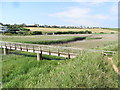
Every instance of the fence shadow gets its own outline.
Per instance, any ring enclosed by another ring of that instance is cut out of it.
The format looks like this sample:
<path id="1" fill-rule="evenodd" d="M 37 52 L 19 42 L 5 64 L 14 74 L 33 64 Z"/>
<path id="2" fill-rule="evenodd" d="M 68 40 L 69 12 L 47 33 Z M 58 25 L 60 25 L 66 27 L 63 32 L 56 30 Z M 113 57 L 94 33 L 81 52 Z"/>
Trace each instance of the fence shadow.
<path id="1" fill-rule="evenodd" d="M 67 58 L 55 56 L 48 55 L 44 55 L 43 53 L 42 58 L 44 60 L 65 60 Z M 19 52 L 14 52 L 10 51 L 9 54 L 21 55 L 27 57 L 36 57 L 36 55 L 29 54 L 25 53 L 27 54 Z"/>

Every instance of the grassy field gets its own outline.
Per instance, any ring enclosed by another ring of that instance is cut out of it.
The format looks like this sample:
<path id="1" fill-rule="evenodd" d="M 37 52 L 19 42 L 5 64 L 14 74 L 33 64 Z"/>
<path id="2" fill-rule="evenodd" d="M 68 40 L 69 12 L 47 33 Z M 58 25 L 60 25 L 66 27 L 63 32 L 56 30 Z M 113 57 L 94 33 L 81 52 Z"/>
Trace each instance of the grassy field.
<path id="1" fill-rule="evenodd" d="M 71 29 L 57 28 L 48 28 L 34 27 L 24 27 L 31 30 L 32 31 L 37 31 L 48 32 L 52 32 L 63 31 L 61 32 L 70 31 L 87 31 L 85 30 L 92 31 L 94 33 L 98 33 L 102 32 L 107 33 L 111 33 L 112 32 L 117 33 L 117 31 L 108 29 Z"/>
<path id="2" fill-rule="evenodd" d="M 118 77 L 117 75 L 112 68 L 111 64 L 99 53 L 94 53 L 86 52 L 85 51 L 83 55 L 73 59 L 67 60 L 60 60 L 60 57 L 58 60 L 52 59 L 54 60 L 50 60 L 51 56 L 50 55 L 48 59 L 45 59 L 41 61 L 36 61 L 36 57 L 34 54 L 30 53 L 14 51 L 12 51 L 11 54 L 10 54 L 6 56 L 3 55 L 3 88 L 118 88 Z M 119 60 L 117 59 L 118 53 L 116 53 L 116 54 L 114 57 L 114 61 L 115 61 Z M 49 56 L 44 56 L 44 58 L 47 57 Z M 30 55 L 29 57 L 26 55 Z"/>
<path id="3" fill-rule="evenodd" d="M 64 36 L 66 35 L 59 36 L 61 35 L 55 36 L 48 36 L 42 35 L 44 36 L 39 35 L 37 36 L 1 36 L 2 40 L 2 41 L 15 42 L 27 43 L 38 44 L 52 44 L 65 43 L 73 41 L 82 40 L 86 38 L 86 36 L 80 37 L 82 36 L 73 36 L 75 35 L 71 36 Z"/>

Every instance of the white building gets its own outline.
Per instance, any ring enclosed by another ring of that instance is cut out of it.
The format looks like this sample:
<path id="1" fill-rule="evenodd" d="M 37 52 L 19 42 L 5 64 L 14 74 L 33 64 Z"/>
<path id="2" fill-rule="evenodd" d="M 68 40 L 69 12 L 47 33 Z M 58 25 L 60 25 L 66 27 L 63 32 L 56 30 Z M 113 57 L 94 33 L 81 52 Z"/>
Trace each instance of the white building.
<path id="1" fill-rule="evenodd" d="M 0 25 L 0 32 L 3 32 L 8 31 L 7 26 L 4 26 Z"/>

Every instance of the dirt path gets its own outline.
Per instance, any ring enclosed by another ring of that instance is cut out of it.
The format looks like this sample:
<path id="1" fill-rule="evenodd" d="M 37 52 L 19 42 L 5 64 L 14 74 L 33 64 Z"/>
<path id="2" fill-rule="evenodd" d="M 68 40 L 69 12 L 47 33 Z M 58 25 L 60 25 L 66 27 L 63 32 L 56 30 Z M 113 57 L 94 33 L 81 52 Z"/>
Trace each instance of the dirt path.
<path id="1" fill-rule="evenodd" d="M 114 70 L 119 76 L 120 74 L 120 72 L 118 68 L 113 62 L 113 61 L 112 57 L 107 57 L 107 60 L 111 62 L 109 63 L 111 63 Z"/>

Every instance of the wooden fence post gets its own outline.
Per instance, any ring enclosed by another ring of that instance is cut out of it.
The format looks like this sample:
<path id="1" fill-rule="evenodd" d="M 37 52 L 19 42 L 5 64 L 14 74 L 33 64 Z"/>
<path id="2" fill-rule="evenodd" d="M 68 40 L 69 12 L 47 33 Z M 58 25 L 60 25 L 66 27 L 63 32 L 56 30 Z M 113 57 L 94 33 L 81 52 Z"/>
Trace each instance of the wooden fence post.
<path id="1" fill-rule="evenodd" d="M 60 56 L 60 53 L 58 48 L 58 56 Z"/>
<path id="2" fill-rule="evenodd" d="M 40 53 L 38 51 L 37 56 L 37 60 L 39 60 L 37 61 L 42 60 L 42 49 Z"/>
<path id="3" fill-rule="evenodd" d="M 28 53 L 28 48 L 26 44 L 26 50 Z"/>
<path id="4" fill-rule="evenodd" d="M 4 49 L 4 55 L 7 55 L 8 54 L 8 50 L 6 46 Z"/>
<path id="5" fill-rule="evenodd" d="M 51 55 L 51 52 L 49 47 L 49 55 Z"/>
<path id="6" fill-rule="evenodd" d="M 70 54 L 68 49 L 68 59 L 70 59 Z"/>
<path id="7" fill-rule="evenodd" d="M 22 52 L 22 48 L 20 43 L 20 49 Z"/>

